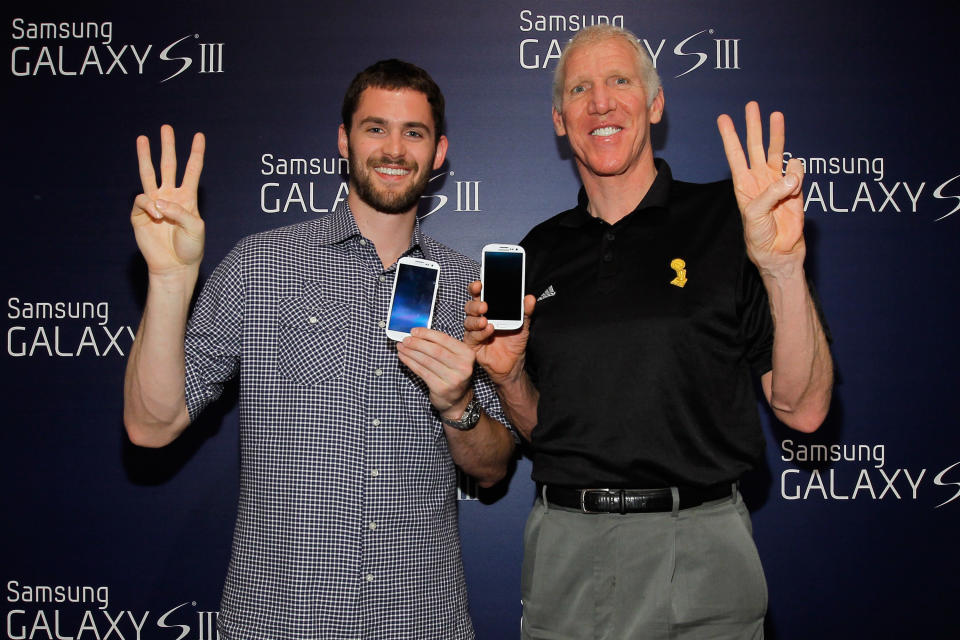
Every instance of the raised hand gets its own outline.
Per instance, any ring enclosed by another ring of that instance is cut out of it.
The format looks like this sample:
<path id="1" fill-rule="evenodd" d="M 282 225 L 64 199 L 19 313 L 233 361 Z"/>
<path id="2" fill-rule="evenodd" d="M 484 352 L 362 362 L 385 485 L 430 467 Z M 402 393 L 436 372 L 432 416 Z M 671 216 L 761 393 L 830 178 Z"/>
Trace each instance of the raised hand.
<path id="1" fill-rule="evenodd" d="M 500 385 L 521 374 L 523 370 L 523 361 L 529 334 L 530 319 L 535 305 L 535 299 L 531 294 L 524 297 L 524 323 L 520 330 L 495 333 L 493 326 L 489 324 L 483 314 L 487 311 L 486 303 L 480 300 L 481 286 L 480 281 L 474 281 L 469 286 L 469 292 L 473 299 L 466 304 L 465 331 L 464 342 L 475 351 L 477 360 L 496 384 Z"/>
<path id="2" fill-rule="evenodd" d="M 717 122 L 731 172 L 737 202 L 742 215 L 747 253 L 760 270 L 770 272 L 802 264 L 805 254 L 803 227 L 804 216 L 802 190 L 803 166 L 797 159 L 790 159 L 785 176 L 782 172 L 784 141 L 784 118 L 781 112 L 773 112 L 770 117 L 770 136 L 768 150 L 764 153 L 762 123 L 758 104 L 750 101 L 745 108 L 747 136 L 746 142 L 749 165 L 731 118 L 725 114 L 719 116 Z"/>
<path id="3" fill-rule="evenodd" d="M 198 268 L 204 249 L 204 224 L 198 212 L 197 194 L 205 147 L 205 139 L 202 133 L 195 134 L 181 185 L 176 185 L 177 166 L 174 129 L 166 124 L 161 129 L 160 183 L 158 187 L 147 136 L 138 136 L 136 144 L 143 192 L 136 197 L 131 214 L 131 221 L 137 242 L 147 264 L 149 272 L 154 275 L 166 275 L 180 270 Z"/>

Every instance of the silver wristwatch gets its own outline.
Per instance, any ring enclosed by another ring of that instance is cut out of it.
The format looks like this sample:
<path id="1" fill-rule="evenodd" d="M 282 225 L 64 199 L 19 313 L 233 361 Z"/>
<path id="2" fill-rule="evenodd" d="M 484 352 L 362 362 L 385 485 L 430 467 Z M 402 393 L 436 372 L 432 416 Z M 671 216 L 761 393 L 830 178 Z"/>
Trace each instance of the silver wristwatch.
<path id="1" fill-rule="evenodd" d="M 480 418 L 482 411 L 481 406 L 475 395 L 467 404 L 461 417 L 457 420 L 447 418 L 440 416 L 441 421 L 446 425 L 462 431 L 471 430 L 476 426 Z"/>

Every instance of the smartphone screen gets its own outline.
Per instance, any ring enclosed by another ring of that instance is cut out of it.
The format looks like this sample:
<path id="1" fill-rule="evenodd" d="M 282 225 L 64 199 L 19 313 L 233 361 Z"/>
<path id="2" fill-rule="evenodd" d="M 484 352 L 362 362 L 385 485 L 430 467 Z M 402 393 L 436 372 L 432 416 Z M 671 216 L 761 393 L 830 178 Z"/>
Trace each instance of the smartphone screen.
<path id="1" fill-rule="evenodd" d="M 439 277 L 439 265 L 432 261 L 414 258 L 401 258 L 397 265 L 393 293 L 386 331 L 388 336 L 396 340 L 401 340 L 409 334 L 413 327 L 430 327 Z"/>
<path id="2" fill-rule="evenodd" d="M 488 245 L 483 251 L 483 279 L 482 298 L 489 306 L 485 317 L 499 329 L 516 329 L 522 325 L 523 313 L 524 262 L 525 254 L 518 245 Z"/>

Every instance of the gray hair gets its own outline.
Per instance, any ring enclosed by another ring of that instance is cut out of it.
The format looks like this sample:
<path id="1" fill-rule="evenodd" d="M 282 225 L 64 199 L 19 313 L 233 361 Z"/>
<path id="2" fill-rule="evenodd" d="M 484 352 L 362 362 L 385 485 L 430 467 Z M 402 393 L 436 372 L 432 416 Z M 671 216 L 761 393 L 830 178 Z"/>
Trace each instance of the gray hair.
<path id="1" fill-rule="evenodd" d="M 636 55 L 636 60 L 641 76 L 649 107 L 656 97 L 661 86 L 661 81 L 649 55 L 633 33 L 623 28 L 608 24 L 600 24 L 585 28 L 577 33 L 571 40 L 563 51 L 555 69 L 553 83 L 553 109 L 562 114 L 562 106 L 564 93 L 565 69 L 566 61 L 571 51 L 579 47 L 591 45 L 604 41 L 616 38 L 620 38 L 630 44 Z"/>

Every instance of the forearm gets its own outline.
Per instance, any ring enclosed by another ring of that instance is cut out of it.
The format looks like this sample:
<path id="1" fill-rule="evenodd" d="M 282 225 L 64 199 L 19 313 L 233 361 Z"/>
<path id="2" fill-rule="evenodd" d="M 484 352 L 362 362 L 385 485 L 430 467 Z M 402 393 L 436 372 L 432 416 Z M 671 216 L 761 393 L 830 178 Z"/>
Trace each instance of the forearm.
<path id="1" fill-rule="evenodd" d="M 156 447 L 166 445 L 177 437 L 189 423 L 185 397 L 184 337 L 190 302 L 197 277 L 195 269 L 172 277 L 167 276 L 163 278 L 151 276 L 144 313 L 128 358 L 124 388 L 124 422 L 131 441 L 138 445 Z"/>
<path id="2" fill-rule="evenodd" d="M 475 427 L 467 431 L 463 431 L 448 426 L 444 427 L 450 452 L 455 463 L 466 473 L 476 479 L 481 488 L 492 486 L 505 477 L 510 459 L 514 450 L 514 439 L 509 430 L 498 421 L 483 413 Z"/>
<path id="3" fill-rule="evenodd" d="M 763 279 L 769 299 L 774 325 L 774 338 L 772 356 L 772 371 L 763 380 L 764 390 L 777 417 L 790 427 L 806 432 L 812 432 L 818 428 L 826 416 L 830 403 L 833 381 L 833 364 L 824 330 L 809 291 L 802 266 L 776 274 L 764 274 Z"/>
<path id="4" fill-rule="evenodd" d="M 504 413 L 509 421 L 526 440 L 531 440 L 531 434 L 538 421 L 537 410 L 539 399 L 539 394 L 525 370 L 521 366 L 516 369 L 517 373 L 496 383 L 496 388 Z"/>

